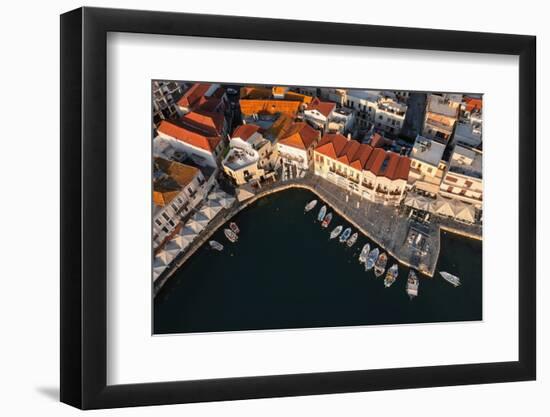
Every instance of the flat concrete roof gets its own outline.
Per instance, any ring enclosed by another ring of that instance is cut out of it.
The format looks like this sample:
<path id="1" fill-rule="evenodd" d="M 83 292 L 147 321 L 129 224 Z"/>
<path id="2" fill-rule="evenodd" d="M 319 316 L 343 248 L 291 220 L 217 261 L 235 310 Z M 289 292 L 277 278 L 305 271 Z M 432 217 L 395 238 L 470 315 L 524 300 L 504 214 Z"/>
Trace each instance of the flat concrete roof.
<path id="1" fill-rule="evenodd" d="M 433 166 L 437 166 L 441 160 L 446 147 L 446 145 L 440 143 L 422 136 L 418 135 L 410 155 L 410 157 L 415 159 L 429 164 Z"/>

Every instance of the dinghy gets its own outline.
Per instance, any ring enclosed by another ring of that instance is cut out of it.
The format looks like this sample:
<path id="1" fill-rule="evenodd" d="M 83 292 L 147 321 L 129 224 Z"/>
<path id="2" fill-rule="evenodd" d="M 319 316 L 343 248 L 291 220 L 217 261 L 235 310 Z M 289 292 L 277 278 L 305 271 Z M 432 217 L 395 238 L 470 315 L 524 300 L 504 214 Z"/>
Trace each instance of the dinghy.
<path id="1" fill-rule="evenodd" d="M 369 253 L 365 266 L 365 271 L 371 270 L 374 266 L 376 261 L 377 261 L 379 254 L 379 250 L 380 249 L 376 248 Z"/>
<path id="2" fill-rule="evenodd" d="M 375 264 L 374 268 L 374 272 L 376 277 L 380 277 L 384 272 L 386 267 L 387 261 L 387 256 L 385 252 L 378 257 L 378 259 Z"/>
<path id="3" fill-rule="evenodd" d="M 368 243 L 364 245 L 359 256 L 359 263 L 365 263 L 370 250 L 370 244 Z"/>

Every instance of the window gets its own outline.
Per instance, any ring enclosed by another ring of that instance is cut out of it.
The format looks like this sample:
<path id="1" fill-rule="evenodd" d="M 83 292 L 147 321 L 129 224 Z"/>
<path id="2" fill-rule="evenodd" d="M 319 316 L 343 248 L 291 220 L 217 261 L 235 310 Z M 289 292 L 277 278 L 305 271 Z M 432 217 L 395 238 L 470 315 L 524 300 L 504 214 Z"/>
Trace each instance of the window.
<path id="1" fill-rule="evenodd" d="M 164 212 L 163 211 L 162 216 L 166 221 L 170 220 L 170 217 Z"/>
<path id="2" fill-rule="evenodd" d="M 432 169 L 430 166 L 427 170 L 429 174 L 430 173 L 431 174 L 432 173 Z"/>
<path id="3" fill-rule="evenodd" d="M 447 175 L 446 180 L 450 182 L 456 183 L 457 182 L 457 178 Z"/>
<path id="4" fill-rule="evenodd" d="M 163 225 L 162 224 L 162 221 L 161 223 L 160 219 L 156 218 L 158 219 L 155 219 L 155 223 L 159 226 Z"/>

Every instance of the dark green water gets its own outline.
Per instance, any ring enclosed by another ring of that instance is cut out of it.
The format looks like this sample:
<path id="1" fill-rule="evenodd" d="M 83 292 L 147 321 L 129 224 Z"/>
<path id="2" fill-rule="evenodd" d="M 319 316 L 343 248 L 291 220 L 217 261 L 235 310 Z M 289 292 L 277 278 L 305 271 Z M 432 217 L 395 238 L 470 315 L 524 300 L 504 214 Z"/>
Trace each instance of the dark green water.
<path id="1" fill-rule="evenodd" d="M 375 278 L 372 271 L 366 272 L 358 260 L 359 251 L 367 240 L 362 234 L 353 248 L 349 248 L 336 240 L 329 240 L 329 231 L 339 224 L 348 225 L 339 215 L 334 217 L 328 229 L 322 229 L 316 219 L 321 203 L 310 213 L 303 215 L 304 204 L 317 197 L 305 190 L 288 190 L 261 199 L 234 217 L 240 228 L 239 242 L 233 244 L 227 241 L 221 228 L 212 238 L 226 246 L 223 252 L 214 251 L 206 245 L 199 249 L 167 283 L 154 300 L 154 334 L 343 326 L 482 320 L 482 246 L 481 242 L 446 234 L 442 234 L 441 253 L 437 269 L 450 272 L 460 277 L 463 285 L 455 288 L 438 275 L 433 278 L 421 277 L 419 295 L 411 301 L 405 291 L 408 269 L 400 266 L 398 279 L 389 289 L 383 286 L 383 277 Z M 389 258 L 388 267 L 395 261 Z"/>

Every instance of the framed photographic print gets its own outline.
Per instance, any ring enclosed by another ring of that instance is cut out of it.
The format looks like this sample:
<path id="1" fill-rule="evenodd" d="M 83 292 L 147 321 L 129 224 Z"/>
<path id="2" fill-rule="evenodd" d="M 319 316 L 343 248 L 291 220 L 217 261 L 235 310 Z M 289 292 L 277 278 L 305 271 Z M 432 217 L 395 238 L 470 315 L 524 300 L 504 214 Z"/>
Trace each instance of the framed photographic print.
<path id="1" fill-rule="evenodd" d="M 535 257 L 535 37 L 526 36 L 258 18 L 90 8 L 83 8 L 61 15 L 61 239 L 61 401 L 85 409 L 531 380 L 536 376 Z"/>

